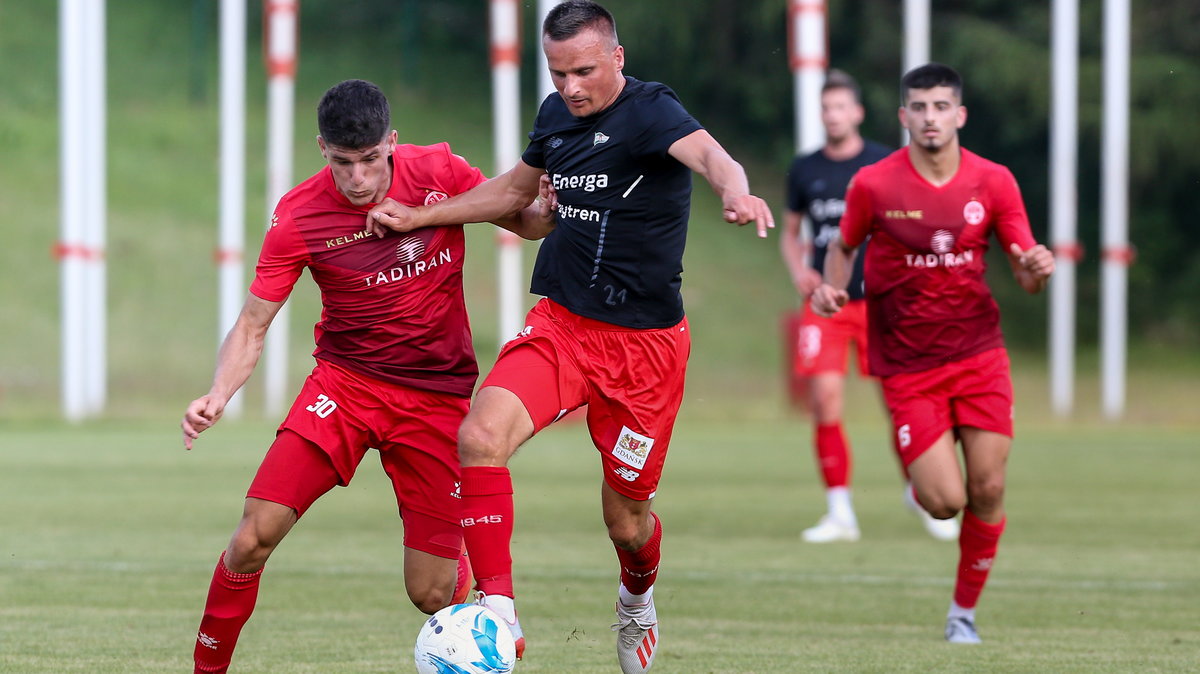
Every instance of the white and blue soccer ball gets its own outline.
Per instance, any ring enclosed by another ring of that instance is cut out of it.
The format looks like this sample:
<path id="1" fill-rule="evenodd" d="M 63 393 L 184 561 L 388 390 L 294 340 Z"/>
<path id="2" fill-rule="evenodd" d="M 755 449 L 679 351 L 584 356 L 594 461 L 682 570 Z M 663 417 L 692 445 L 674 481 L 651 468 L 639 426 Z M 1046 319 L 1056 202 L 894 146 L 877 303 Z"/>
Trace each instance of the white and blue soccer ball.
<path id="1" fill-rule="evenodd" d="M 456 604 L 442 609 L 428 618 L 417 637 L 414 652 L 416 667 L 419 674 L 508 674 L 512 671 L 516 661 L 515 642 L 509 629 L 497 615 L 485 607 L 474 604 Z"/>

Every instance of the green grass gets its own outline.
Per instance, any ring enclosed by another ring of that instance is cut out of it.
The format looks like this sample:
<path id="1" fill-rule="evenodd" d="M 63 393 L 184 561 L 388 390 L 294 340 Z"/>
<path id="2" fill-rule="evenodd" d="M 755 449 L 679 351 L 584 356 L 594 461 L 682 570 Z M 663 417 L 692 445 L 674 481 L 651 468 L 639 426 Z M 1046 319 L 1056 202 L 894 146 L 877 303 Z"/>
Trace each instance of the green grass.
<path id="1" fill-rule="evenodd" d="M 801 545 L 797 532 L 817 519 L 823 505 L 807 446 L 808 424 L 795 420 L 711 422 L 689 404 L 677 434 L 657 505 L 665 523 L 664 560 L 656 593 L 663 630 L 661 672 L 934 671 L 1069 672 L 1194 671 L 1200 657 L 1195 608 L 1200 600 L 1194 478 L 1200 473 L 1194 427 L 1021 428 L 1011 462 L 1008 531 L 979 610 L 982 647 L 951 647 L 940 640 L 950 590 L 957 548 L 928 539 L 900 502 L 898 478 L 879 423 L 863 419 L 849 429 L 857 449 L 856 500 L 864 537 L 858 545 Z M 0 433 L 0 672 L 159 672 L 188 670 L 192 641 L 213 564 L 240 514 L 241 497 L 273 429 L 257 423 L 228 423 L 209 432 L 191 454 L 183 451 L 171 423 L 109 423 L 69 427 L 21 423 Z M 403 598 L 400 529 L 387 483 L 370 457 L 351 486 L 326 496 L 284 542 L 268 566 L 257 611 L 245 630 L 235 661 L 239 672 L 409 672 L 410 647 L 423 617 Z M 580 426 L 566 425 L 537 437 L 514 460 L 518 515 L 514 551 L 521 612 L 531 647 L 521 672 L 612 672 L 611 612 L 617 569 L 599 517 L 597 460 Z"/>

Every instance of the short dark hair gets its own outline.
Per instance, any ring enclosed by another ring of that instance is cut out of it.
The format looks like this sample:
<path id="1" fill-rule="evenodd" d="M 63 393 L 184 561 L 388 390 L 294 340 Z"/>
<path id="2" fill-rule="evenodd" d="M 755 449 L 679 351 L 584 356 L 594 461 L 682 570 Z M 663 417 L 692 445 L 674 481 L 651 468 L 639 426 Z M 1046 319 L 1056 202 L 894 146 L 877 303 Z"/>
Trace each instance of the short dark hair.
<path id="1" fill-rule="evenodd" d="M 390 129 L 390 108 L 386 97 L 377 85 L 364 80 L 352 79 L 338 83 L 326 91 L 318 104 L 317 113 L 319 133 L 327 144 L 348 149 L 358 149 L 370 147 L 380 143 Z"/>
<path id="2" fill-rule="evenodd" d="M 901 103 L 907 103 L 909 90 L 914 89 L 926 90 L 941 86 L 950 87 L 961 101 L 963 89 L 963 81 L 959 73 L 949 66 L 932 62 L 911 70 L 902 77 L 901 84 Z"/>
<path id="3" fill-rule="evenodd" d="M 610 12 L 600 5 L 589 0 L 566 0 L 552 8 L 547 14 L 542 27 L 543 35 L 556 42 L 571 39 L 586 29 L 593 29 L 602 34 L 610 36 L 614 47 L 618 42 L 615 20 Z"/>
<path id="4" fill-rule="evenodd" d="M 847 73 L 841 70 L 835 68 L 829 70 L 826 75 L 826 80 L 822 87 L 821 92 L 823 94 L 828 91 L 838 89 L 844 89 L 851 92 L 856 103 L 862 104 L 862 97 L 861 90 L 856 80 Z"/>

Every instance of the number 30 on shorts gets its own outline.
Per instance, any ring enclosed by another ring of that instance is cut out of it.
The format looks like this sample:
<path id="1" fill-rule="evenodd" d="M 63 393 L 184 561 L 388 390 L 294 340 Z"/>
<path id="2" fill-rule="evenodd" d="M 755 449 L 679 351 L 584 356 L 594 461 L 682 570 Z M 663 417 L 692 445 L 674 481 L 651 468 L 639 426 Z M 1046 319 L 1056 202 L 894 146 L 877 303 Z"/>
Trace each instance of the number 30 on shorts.
<path id="1" fill-rule="evenodd" d="M 307 406 L 305 409 L 314 413 L 321 418 L 326 418 L 336 410 L 338 406 L 337 403 L 324 394 L 319 394 L 316 401 L 311 405 Z"/>

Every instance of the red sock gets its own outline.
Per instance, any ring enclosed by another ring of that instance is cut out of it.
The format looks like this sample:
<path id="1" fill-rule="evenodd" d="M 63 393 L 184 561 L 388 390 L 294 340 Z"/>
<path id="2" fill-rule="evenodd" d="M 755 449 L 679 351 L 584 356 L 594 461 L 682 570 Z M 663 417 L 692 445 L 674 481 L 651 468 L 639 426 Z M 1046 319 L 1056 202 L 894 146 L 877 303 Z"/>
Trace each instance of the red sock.
<path id="1" fill-rule="evenodd" d="M 463 532 L 478 590 L 488 594 L 495 594 L 513 597 L 512 562 L 510 548 L 513 529 L 513 488 L 509 470 L 505 467 L 472 466 L 462 468 Z"/>
<path id="2" fill-rule="evenodd" d="M 848 443 L 845 438 L 841 423 L 835 423 L 817 425 L 815 429 L 815 447 L 820 468 L 827 488 L 844 487 L 849 484 L 851 469 L 851 457 Z"/>
<path id="3" fill-rule="evenodd" d="M 251 615 L 255 606 L 262 570 L 250 574 L 233 573 L 224 564 L 225 552 L 222 552 L 211 582 L 203 616 L 200 624 L 194 655 L 196 674 L 224 673 L 228 669 L 240 631 Z"/>
<path id="4" fill-rule="evenodd" d="M 643 594 L 653 585 L 656 579 L 659 563 L 661 558 L 660 547 L 662 532 L 661 522 L 657 514 L 651 512 L 654 522 L 654 529 L 651 536 L 643 547 L 634 553 L 618 547 L 615 548 L 621 567 L 620 579 L 627 591 L 633 594 Z"/>
<path id="5" fill-rule="evenodd" d="M 964 510 L 959 542 L 960 558 L 954 595 L 954 602 L 962 608 L 971 608 L 975 607 L 989 575 L 997 549 L 999 540 L 1005 528 L 1006 518 L 995 524 L 986 523 L 977 517 L 969 510 Z"/>

